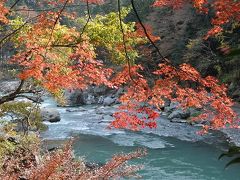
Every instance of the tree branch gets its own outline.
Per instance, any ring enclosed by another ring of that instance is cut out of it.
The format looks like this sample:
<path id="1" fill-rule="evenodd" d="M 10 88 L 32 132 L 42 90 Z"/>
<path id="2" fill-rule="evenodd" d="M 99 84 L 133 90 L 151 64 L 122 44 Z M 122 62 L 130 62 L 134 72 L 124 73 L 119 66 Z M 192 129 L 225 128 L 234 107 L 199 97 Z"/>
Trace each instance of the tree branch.
<path id="1" fill-rule="evenodd" d="M 16 98 L 21 97 L 26 98 L 36 103 L 39 103 L 40 99 L 39 98 L 35 98 L 30 96 L 24 95 L 24 93 L 31 93 L 35 94 L 41 92 L 41 90 L 28 89 L 28 90 L 23 89 L 23 86 L 25 81 L 23 80 L 22 79 L 19 85 L 15 91 L 4 96 L 0 98 L 0 104 L 1 104 L 12 101 Z"/>
<path id="2" fill-rule="evenodd" d="M 20 97 L 25 98 L 32 101 L 32 102 L 39 103 L 40 100 L 39 99 L 35 97 L 31 97 L 26 95 L 21 94 L 17 94 L 19 95 L 16 95 L 16 98 Z"/>
<path id="3" fill-rule="evenodd" d="M 19 85 L 15 91 L 9 94 L 2 97 L 1 96 L 0 103 L 1 104 L 2 104 L 6 102 L 8 102 L 13 100 L 17 97 L 18 93 L 19 95 L 24 84 L 24 80 L 21 80 L 20 84 Z"/>

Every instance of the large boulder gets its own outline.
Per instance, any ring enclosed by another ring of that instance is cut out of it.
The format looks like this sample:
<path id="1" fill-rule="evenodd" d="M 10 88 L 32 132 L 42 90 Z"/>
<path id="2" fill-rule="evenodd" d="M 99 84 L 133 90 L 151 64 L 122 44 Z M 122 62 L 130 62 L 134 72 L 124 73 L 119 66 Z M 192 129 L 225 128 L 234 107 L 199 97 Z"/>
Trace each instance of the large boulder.
<path id="1" fill-rule="evenodd" d="M 84 104 L 88 105 L 95 104 L 99 101 L 97 99 L 94 95 L 90 94 L 85 94 L 84 92 L 83 96 L 84 94 L 84 100 L 83 98 L 84 102 L 83 100 Z"/>
<path id="2" fill-rule="evenodd" d="M 122 95 L 123 95 L 125 90 L 124 88 L 114 89 L 115 88 L 112 89 L 108 87 L 104 86 L 89 86 L 87 89 L 83 90 L 65 91 L 65 93 L 64 95 L 68 106 L 90 105 L 93 104 L 103 104 L 104 106 L 108 106 L 119 103 L 118 98 Z"/>
<path id="3" fill-rule="evenodd" d="M 65 97 L 67 101 L 67 104 L 70 105 L 74 106 L 75 105 L 82 105 L 99 104 L 103 104 L 104 102 L 104 96 L 106 96 L 110 94 L 112 94 L 112 90 L 107 87 L 103 86 L 90 86 L 90 87 L 84 90 L 75 90 L 70 92 L 68 91 L 65 92 Z"/>
<path id="4" fill-rule="evenodd" d="M 16 90 L 20 83 L 20 81 L 16 80 L 13 80 L 9 81 L 4 81 L 0 82 L 0 92 L 4 93 L 8 93 Z"/>
<path id="5" fill-rule="evenodd" d="M 50 123 L 59 122 L 61 119 L 60 114 L 56 109 L 52 108 L 41 108 L 41 114 L 40 112 L 42 120 L 45 121 L 52 122 Z"/>

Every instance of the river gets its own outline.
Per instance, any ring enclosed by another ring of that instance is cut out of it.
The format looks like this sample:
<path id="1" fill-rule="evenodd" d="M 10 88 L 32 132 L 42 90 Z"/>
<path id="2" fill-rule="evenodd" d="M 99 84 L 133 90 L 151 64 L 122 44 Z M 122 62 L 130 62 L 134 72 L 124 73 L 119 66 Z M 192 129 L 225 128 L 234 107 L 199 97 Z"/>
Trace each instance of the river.
<path id="1" fill-rule="evenodd" d="M 82 156 L 87 162 L 103 163 L 116 153 L 126 152 L 130 152 L 143 147 L 147 149 L 148 155 L 138 160 L 129 163 L 135 164 L 139 163 L 145 166 L 139 173 L 144 179 L 157 180 L 239 180 L 240 178 L 239 169 L 240 167 L 236 165 L 224 170 L 224 166 L 230 159 L 218 160 L 218 156 L 227 148 L 227 144 L 220 137 L 216 139 L 216 135 L 211 134 L 204 137 L 195 134 L 197 129 L 179 124 L 169 124 L 167 120 L 161 119 L 163 123 L 160 124 L 156 130 L 144 130 L 140 132 L 133 132 L 124 130 L 110 129 L 105 128 L 112 117 L 109 115 L 114 109 L 114 107 L 90 106 L 84 106 L 77 108 L 71 108 L 57 107 L 57 105 L 51 98 L 46 98 L 41 106 L 51 108 L 55 108 L 61 113 L 61 121 L 57 123 L 46 123 L 49 129 L 41 135 L 43 139 L 54 142 L 63 140 L 73 136 L 76 137 L 74 145 L 74 149 L 76 156 Z"/>

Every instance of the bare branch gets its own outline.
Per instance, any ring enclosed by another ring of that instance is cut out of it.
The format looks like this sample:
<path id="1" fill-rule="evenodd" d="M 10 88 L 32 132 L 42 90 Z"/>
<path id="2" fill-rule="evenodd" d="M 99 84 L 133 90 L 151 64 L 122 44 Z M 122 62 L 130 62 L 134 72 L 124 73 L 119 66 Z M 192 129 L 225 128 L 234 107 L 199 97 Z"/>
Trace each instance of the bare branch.
<path id="1" fill-rule="evenodd" d="M 38 99 L 40 98 L 28 96 L 27 95 L 19 94 L 20 95 L 16 95 L 16 98 L 20 97 L 25 98 L 35 103 L 39 103 L 40 100 Z"/>

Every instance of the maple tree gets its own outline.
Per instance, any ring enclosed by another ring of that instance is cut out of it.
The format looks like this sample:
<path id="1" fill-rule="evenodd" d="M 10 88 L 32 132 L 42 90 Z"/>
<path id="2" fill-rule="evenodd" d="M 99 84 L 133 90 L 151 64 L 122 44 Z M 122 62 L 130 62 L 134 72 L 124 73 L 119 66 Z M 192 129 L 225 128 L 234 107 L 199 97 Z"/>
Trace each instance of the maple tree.
<path id="1" fill-rule="evenodd" d="M 137 24 L 133 22 L 125 23 L 124 20 L 130 9 L 121 9 L 121 1 L 118 0 L 118 12 L 109 14 L 105 16 L 99 15 L 95 17 L 91 17 L 89 6 L 93 4 L 97 5 L 106 2 L 102 0 L 82 0 L 81 3 L 86 3 L 87 7 L 87 20 L 79 19 L 81 28 L 68 27 L 61 24 L 61 16 L 75 19 L 75 14 L 65 11 L 67 6 L 78 1 L 73 0 L 48 0 L 44 1 L 50 9 L 36 14 L 36 16 L 24 20 L 21 18 L 10 19 L 9 15 L 14 12 L 14 7 L 18 2 L 17 0 L 10 9 L 4 5 L 5 1 L 0 1 L 0 22 L 5 25 L 10 24 L 12 29 L 7 35 L 0 40 L 1 44 L 9 40 L 15 43 L 15 46 L 18 51 L 10 61 L 19 65 L 23 68 L 18 77 L 23 81 L 30 79 L 46 89 L 57 97 L 61 97 L 64 89 L 84 89 L 92 84 L 99 85 L 103 84 L 112 88 L 118 88 L 124 85 L 128 85 L 127 92 L 119 99 L 122 103 L 119 112 L 114 113 L 115 121 L 112 122 L 111 127 L 124 128 L 135 130 L 146 127 L 155 128 L 157 124 L 156 120 L 159 115 L 158 111 L 164 103 L 166 98 L 180 103 L 180 106 L 185 109 L 191 107 L 198 108 L 202 108 L 203 112 L 197 119 L 207 119 L 212 124 L 209 126 L 204 126 L 204 132 L 210 128 L 214 129 L 230 125 L 234 127 L 238 126 L 237 116 L 231 108 L 233 102 L 227 95 L 225 86 L 220 83 L 215 77 L 203 77 L 191 66 L 187 64 L 183 64 L 177 67 L 172 64 L 171 61 L 162 56 L 160 49 L 153 43 L 160 39 L 151 34 L 150 29 L 142 23 L 134 4 L 134 0 L 131 0 L 132 9 L 136 16 L 139 22 Z M 215 16 L 212 20 L 213 27 L 204 38 L 215 35 L 223 30 L 223 25 L 231 21 L 240 21 L 240 2 L 232 0 L 215 0 L 211 3 L 206 0 L 195 0 L 191 1 L 185 0 L 156 0 L 153 5 L 154 7 L 170 6 L 174 8 L 179 8 L 185 3 L 192 3 L 194 7 L 203 13 L 208 13 L 210 8 L 214 8 Z M 148 81 L 140 72 L 144 67 L 135 63 L 135 59 L 140 55 L 135 47 L 147 42 L 147 39 L 156 48 L 161 62 L 156 71 L 152 73 L 156 77 L 156 81 L 150 85 Z M 110 55 L 112 62 L 119 64 L 118 71 L 105 65 L 104 62 L 97 59 L 97 53 L 96 48 L 103 47 Z M 195 84 L 198 87 L 192 87 L 191 84 Z"/>

